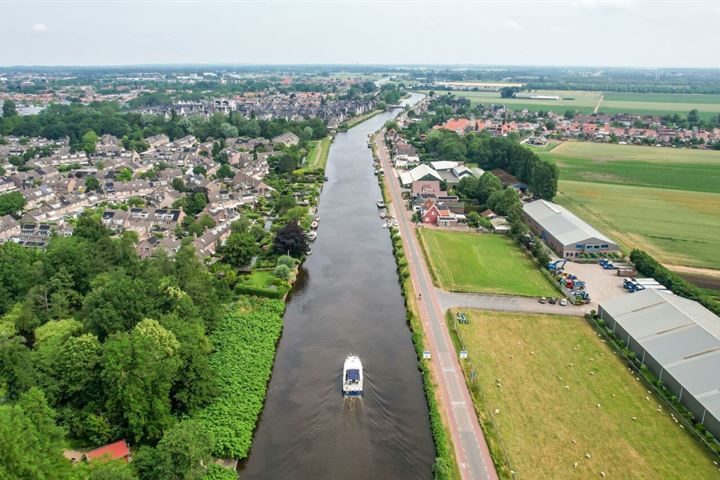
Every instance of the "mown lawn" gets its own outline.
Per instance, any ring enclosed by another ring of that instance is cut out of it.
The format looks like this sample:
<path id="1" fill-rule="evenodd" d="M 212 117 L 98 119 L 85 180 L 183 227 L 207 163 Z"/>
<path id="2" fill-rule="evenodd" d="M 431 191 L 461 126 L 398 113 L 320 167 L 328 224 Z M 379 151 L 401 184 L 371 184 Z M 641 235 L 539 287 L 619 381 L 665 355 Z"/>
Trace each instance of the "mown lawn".
<path id="1" fill-rule="evenodd" d="M 582 218 L 626 247 L 637 248 L 647 251 L 662 263 L 720 269 L 720 258 L 717 254 L 718 239 L 720 235 L 720 193 L 699 192 L 573 181 L 561 181 L 555 201 L 565 206 Z"/>
<path id="2" fill-rule="evenodd" d="M 719 478 L 719 473 L 705 450 L 674 422 L 664 408 L 658 413 L 659 402 L 632 375 L 607 345 L 603 344 L 584 319 L 558 316 L 462 310 L 470 317 L 469 325 L 458 325 L 476 374 L 476 388 L 472 388 L 475 403 L 483 420 L 492 417 L 499 437 L 507 453 L 512 468 L 520 479 L 564 479 L 601 478 L 601 471 L 609 478 L 656 479 L 682 478 L 695 479 Z M 484 400 L 478 398 L 477 390 L 483 392 Z"/>
<path id="3" fill-rule="evenodd" d="M 332 137 L 327 137 L 323 139 L 311 142 L 311 148 L 307 155 L 307 169 L 311 170 L 318 169 L 324 170 L 327 164 L 330 146 L 332 142 Z"/>
<path id="4" fill-rule="evenodd" d="M 530 296 L 555 296 L 556 292 L 553 287 L 537 268 L 509 238 L 501 235 L 454 232 L 431 229 L 419 229 L 420 235 L 435 280 L 439 287 L 452 291 L 474 292 Z"/>
<path id="5" fill-rule="evenodd" d="M 563 113 L 567 110 L 572 110 L 591 114 L 600 99 L 601 94 L 597 92 L 579 91 L 549 91 L 539 90 L 532 92 L 544 95 L 555 95 L 560 97 L 560 100 L 533 100 L 518 98 L 501 98 L 500 93 L 496 92 L 455 91 L 449 92 L 459 97 L 464 97 L 469 99 L 472 105 L 482 104 L 486 105 L 493 104 L 504 104 L 509 106 L 510 108 L 519 110 L 526 109 L 533 111 L 543 110 L 559 113 Z M 438 90 L 434 94 L 441 95 L 447 93 L 446 91 Z M 429 90 L 424 90 L 420 92 L 428 94 Z M 573 98 L 566 100 L 562 98 Z"/>

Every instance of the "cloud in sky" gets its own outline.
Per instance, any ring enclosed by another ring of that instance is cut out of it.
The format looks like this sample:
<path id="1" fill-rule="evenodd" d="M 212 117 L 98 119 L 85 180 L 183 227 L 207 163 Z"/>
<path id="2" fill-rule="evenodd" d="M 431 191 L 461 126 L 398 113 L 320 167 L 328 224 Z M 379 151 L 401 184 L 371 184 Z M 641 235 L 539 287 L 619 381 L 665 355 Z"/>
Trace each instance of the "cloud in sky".
<path id="1" fill-rule="evenodd" d="M 520 24 L 515 20 L 510 20 L 505 23 L 506 28 L 510 29 L 511 30 L 519 30 L 522 28 Z"/>
<path id="2" fill-rule="evenodd" d="M 577 5 L 578 7 L 589 10 L 602 11 L 617 11 L 630 9 L 634 7 L 635 1 L 633 0 L 578 0 Z"/>
<path id="3" fill-rule="evenodd" d="M 44 23 L 36 23 L 32 25 L 32 32 L 38 34 L 43 34 L 48 32 L 48 28 L 46 24 Z"/>

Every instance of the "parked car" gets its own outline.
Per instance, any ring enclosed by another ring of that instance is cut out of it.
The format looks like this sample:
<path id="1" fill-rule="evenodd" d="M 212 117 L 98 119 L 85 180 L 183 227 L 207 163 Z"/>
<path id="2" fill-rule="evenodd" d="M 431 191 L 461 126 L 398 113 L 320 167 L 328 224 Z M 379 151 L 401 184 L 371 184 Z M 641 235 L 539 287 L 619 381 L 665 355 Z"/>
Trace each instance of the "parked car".
<path id="1" fill-rule="evenodd" d="M 566 306 L 567 304 L 567 300 L 564 298 L 560 300 L 559 304 L 562 306 Z"/>
<path id="2" fill-rule="evenodd" d="M 550 298 L 549 301 L 550 304 L 556 304 L 556 299 L 554 298 Z"/>
<path id="3" fill-rule="evenodd" d="M 544 296 L 539 298 L 539 303 L 544 304 L 547 302 L 546 296 L 545 298 Z"/>

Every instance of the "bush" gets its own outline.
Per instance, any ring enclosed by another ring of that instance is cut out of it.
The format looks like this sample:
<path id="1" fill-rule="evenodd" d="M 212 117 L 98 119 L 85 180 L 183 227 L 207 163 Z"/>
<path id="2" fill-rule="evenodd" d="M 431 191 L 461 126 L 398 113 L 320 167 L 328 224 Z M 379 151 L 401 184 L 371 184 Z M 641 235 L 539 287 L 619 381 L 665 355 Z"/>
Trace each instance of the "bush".
<path id="1" fill-rule="evenodd" d="M 294 268 L 297 262 L 296 261 L 293 257 L 286 255 L 281 255 L 277 260 L 277 266 L 284 265 L 290 268 Z"/>
<path id="2" fill-rule="evenodd" d="M 284 264 L 278 264 L 273 271 L 273 275 L 284 280 L 289 280 L 292 274 L 292 271 L 290 267 Z"/>
<path id="3" fill-rule="evenodd" d="M 220 392 L 213 402 L 195 415 L 195 419 L 212 437 L 214 445 L 213 452 L 215 456 L 227 458 L 244 458 L 248 453 L 257 419 L 263 407 L 275 353 L 275 347 L 282 328 L 282 316 L 284 305 L 283 301 L 254 299 L 247 310 L 243 311 L 236 307 L 221 320 L 210 338 L 215 350 L 210 359 L 210 367 L 214 377 L 220 380 Z"/>

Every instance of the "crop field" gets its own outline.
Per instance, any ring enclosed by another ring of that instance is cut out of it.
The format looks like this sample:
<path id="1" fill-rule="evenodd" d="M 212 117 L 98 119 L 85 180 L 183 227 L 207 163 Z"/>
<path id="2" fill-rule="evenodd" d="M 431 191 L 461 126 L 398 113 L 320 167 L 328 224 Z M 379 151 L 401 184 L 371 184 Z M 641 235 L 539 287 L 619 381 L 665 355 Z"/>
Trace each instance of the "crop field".
<path id="1" fill-rule="evenodd" d="M 546 95 L 558 95 L 562 100 L 535 100 L 508 98 L 501 98 L 499 92 L 452 91 L 452 93 L 460 97 L 464 97 L 470 100 L 472 105 L 481 104 L 504 104 L 518 110 L 525 109 L 532 111 L 544 110 L 562 113 L 568 110 L 575 110 L 585 113 L 592 113 L 602 94 L 595 92 L 573 91 L 532 91 L 535 93 Z M 436 95 L 444 94 L 446 92 L 437 90 Z M 572 97 L 572 100 L 563 100 L 565 98 Z"/>
<path id="2" fill-rule="evenodd" d="M 584 319 L 558 316 L 463 310 L 470 319 L 470 323 L 457 325 L 469 355 L 464 370 L 468 379 L 470 364 L 475 372 L 474 385 L 471 389 L 475 405 L 484 424 L 494 423 L 493 433 L 502 443 L 512 469 L 520 479 L 626 478 L 638 479 L 685 478 L 701 479 L 718 478 L 718 472 L 708 453 L 674 422 L 659 402 L 628 371 L 625 365 L 597 336 Z"/>
<path id="3" fill-rule="evenodd" d="M 623 112 L 655 115 L 668 113 L 672 114 L 677 113 L 686 115 L 691 109 L 697 109 L 702 117 L 706 119 L 720 112 L 720 95 L 704 94 L 677 94 L 609 92 L 604 95 L 604 99 L 599 110 L 608 113 L 618 113 Z"/>
<path id="4" fill-rule="evenodd" d="M 565 206 L 582 218 L 626 247 L 644 249 L 662 263 L 714 269 L 720 269 L 720 258 L 717 254 L 718 239 L 720 235 L 720 193 L 697 192 L 678 190 L 562 180 L 555 201 Z"/>
<path id="5" fill-rule="evenodd" d="M 453 91 L 455 95 L 470 99 L 472 104 L 505 104 L 514 109 L 527 109 L 531 111 L 546 110 L 562 113 L 569 109 L 578 111 L 582 113 L 592 113 L 597 105 L 599 112 L 608 113 L 631 113 L 647 115 L 681 114 L 686 115 L 691 109 L 697 109 L 704 120 L 720 113 L 720 95 L 704 94 L 680 94 L 603 92 L 567 90 L 534 90 L 533 93 L 559 96 L 561 100 L 535 100 L 508 98 L 503 99 L 498 92 Z M 435 94 L 442 95 L 444 91 L 438 90 Z"/>
<path id="6" fill-rule="evenodd" d="M 592 182 L 655 187 L 704 192 L 717 192 L 720 184 L 720 151 L 681 149 L 625 145 L 603 144 L 584 142 L 565 142 L 550 150 L 537 152 L 540 157 L 554 162 L 560 169 L 560 179 Z"/>
<path id="7" fill-rule="evenodd" d="M 419 229 L 420 236 L 435 280 L 441 288 L 452 291 L 473 292 L 530 296 L 556 296 L 554 288 L 538 269 L 509 238 L 501 235 L 454 232 L 431 229 Z"/>

